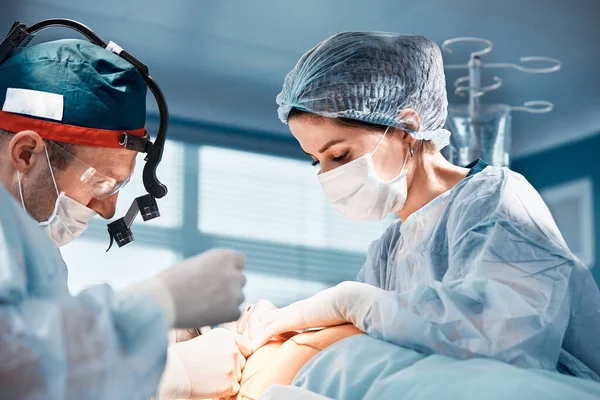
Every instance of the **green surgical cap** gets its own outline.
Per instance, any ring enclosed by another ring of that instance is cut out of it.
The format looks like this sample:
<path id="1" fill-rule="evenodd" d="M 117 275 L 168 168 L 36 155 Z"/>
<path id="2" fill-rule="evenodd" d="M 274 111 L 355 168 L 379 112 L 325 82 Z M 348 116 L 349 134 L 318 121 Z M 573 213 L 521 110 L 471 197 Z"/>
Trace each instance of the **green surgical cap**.
<path id="1" fill-rule="evenodd" d="M 129 63 L 115 53 L 83 40 L 68 39 L 43 43 L 27 48 L 15 54 L 0 66 L 0 105 L 3 105 L 3 111 L 22 115 L 30 118 L 46 120 L 80 127 L 113 130 L 133 130 L 143 128 L 146 120 L 146 85 L 140 73 Z"/>

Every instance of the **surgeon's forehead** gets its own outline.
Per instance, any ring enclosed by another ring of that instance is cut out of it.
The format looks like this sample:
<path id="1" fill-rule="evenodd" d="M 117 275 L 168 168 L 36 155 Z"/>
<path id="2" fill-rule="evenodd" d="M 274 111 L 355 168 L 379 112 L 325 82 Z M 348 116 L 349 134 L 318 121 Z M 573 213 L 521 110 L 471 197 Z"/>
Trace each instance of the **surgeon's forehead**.
<path id="1" fill-rule="evenodd" d="M 289 126 L 292 134 L 298 138 L 307 139 L 314 141 L 327 141 L 332 136 L 338 136 L 347 134 L 344 129 L 344 128 L 334 123 L 329 119 L 307 119 L 303 118 L 301 119 L 295 119 L 289 122 Z"/>
<path id="2" fill-rule="evenodd" d="M 290 121 L 289 126 L 292 133 L 306 152 L 314 154 L 318 153 L 325 145 L 331 142 L 342 143 L 352 142 L 360 139 L 360 134 L 366 131 L 362 128 L 341 125 L 336 123 L 329 118 L 311 119 L 298 118 Z"/>

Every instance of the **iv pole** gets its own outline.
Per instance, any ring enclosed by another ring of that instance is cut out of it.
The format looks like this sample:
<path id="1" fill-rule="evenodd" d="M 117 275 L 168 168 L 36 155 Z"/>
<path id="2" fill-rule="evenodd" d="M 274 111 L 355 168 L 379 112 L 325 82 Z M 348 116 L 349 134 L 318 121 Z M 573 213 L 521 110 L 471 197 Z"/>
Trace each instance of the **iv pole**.
<path id="1" fill-rule="evenodd" d="M 487 155 L 485 149 L 480 149 L 484 133 L 480 124 L 480 117 L 484 108 L 490 108 L 481 104 L 481 99 L 486 93 L 499 89 L 502 85 L 502 79 L 494 75 L 492 84 L 488 86 L 482 86 L 483 69 L 515 69 L 522 72 L 539 74 L 557 72 L 561 67 L 561 61 L 553 58 L 532 56 L 519 58 L 520 64 L 512 63 L 484 63 L 481 58 L 492 51 L 493 43 L 486 39 L 474 37 L 458 37 L 444 41 L 441 47 L 446 53 L 452 53 L 451 45 L 462 42 L 480 43 L 486 45 L 483 49 L 471 53 L 469 60 L 466 64 L 449 64 L 444 67 L 448 70 L 468 70 L 468 75 L 454 80 L 454 93 L 459 96 L 464 97 L 468 95 L 468 104 L 467 109 L 469 121 L 460 121 L 470 137 L 463 138 L 463 143 L 457 143 L 459 148 L 454 149 L 463 156 L 461 161 L 451 160 L 459 165 L 463 166 L 471 160 Z M 539 114 L 550 112 L 553 108 L 553 104 L 547 101 L 539 100 L 525 102 L 522 106 L 510 106 L 502 105 L 506 112 L 517 111 Z M 503 161 L 496 157 L 492 159 L 483 161 L 501 166 L 507 166 L 509 157 L 503 157 Z M 532 62 L 542 62 L 549 63 L 549 66 L 542 68 L 532 68 L 525 65 Z M 472 142 L 473 146 L 465 147 L 465 141 Z M 487 143 L 494 141 L 487 138 Z M 467 122 L 470 126 L 464 127 Z M 506 118 L 510 121 L 510 115 Z M 511 131 L 509 126 L 507 132 Z M 472 154 L 478 152 L 483 154 Z"/>

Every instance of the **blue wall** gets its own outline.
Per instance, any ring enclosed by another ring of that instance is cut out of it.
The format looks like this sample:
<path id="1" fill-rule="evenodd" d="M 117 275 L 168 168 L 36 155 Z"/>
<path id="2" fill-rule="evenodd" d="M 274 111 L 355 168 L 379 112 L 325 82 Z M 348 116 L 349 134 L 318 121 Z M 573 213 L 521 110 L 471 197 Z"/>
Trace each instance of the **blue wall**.
<path id="1" fill-rule="evenodd" d="M 577 142 L 527 157 L 516 159 L 510 168 L 524 175 L 527 179 L 538 191 L 548 187 L 564 183 L 581 178 L 588 177 L 593 180 L 594 215 L 596 260 L 592 270 L 597 283 L 600 285 L 600 167 L 600 134 L 599 134 Z"/>

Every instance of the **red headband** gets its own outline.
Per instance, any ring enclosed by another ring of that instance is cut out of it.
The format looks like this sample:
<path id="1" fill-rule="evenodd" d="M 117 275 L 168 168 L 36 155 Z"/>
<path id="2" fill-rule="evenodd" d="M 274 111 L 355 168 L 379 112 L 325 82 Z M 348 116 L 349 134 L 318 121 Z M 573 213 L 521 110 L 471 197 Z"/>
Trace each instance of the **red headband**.
<path id="1" fill-rule="evenodd" d="M 122 134 L 126 133 L 130 135 L 141 137 L 145 136 L 146 132 L 144 127 L 133 130 L 111 130 L 81 127 L 27 117 L 17 114 L 0 111 L 0 129 L 15 133 L 25 130 L 32 130 L 37 132 L 42 138 L 58 142 L 80 145 L 109 148 L 124 148 L 119 142 Z"/>

